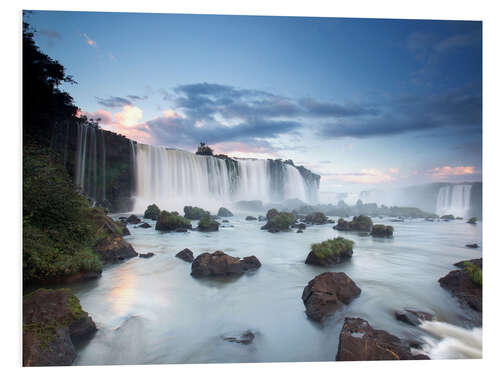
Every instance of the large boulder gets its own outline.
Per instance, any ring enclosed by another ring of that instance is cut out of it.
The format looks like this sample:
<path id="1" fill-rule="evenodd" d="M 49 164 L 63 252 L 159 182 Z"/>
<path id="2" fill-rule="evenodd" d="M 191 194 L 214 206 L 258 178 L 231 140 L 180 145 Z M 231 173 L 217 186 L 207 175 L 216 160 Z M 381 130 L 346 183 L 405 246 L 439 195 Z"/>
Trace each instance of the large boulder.
<path id="1" fill-rule="evenodd" d="M 478 312 L 482 312 L 482 258 L 457 263 L 454 265 L 462 269 L 451 271 L 445 276 L 439 279 L 440 286 L 447 290 L 459 300 L 463 304 Z"/>
<path id="2" fill-rule="evenodd" d="M 185 249 L 177 253 L 176 256 L 177 257 L 187 262 L 192 263 L 194 259 L 194 257 L 193 253 L 190 249 L 186 248 Z"/>
<path id="3" fill-rule="evenodd" d="M 98 241 L 94 249 L 100 258 L 103 263 L 115 263 L 129 258 L 136 257 L 138 254 L 130 244 L 121 237 L 108 236 Z"/>
<path id="4" fill-rule="evenodd" d="M 189 206 L 185 206 L 184 209 L 184 216 L 186 219 L 195 220 L 200 220 L 203 216 L 211 214 L 207 211 L 203 210 L 202 208 Z"/>
<path id="5" fill-rule="evenodd" d="M 409 309 L 402 310 L 398 310 L 394 312 L 395 318 L 400 321 L 413 326 L 419 326 L 422 321 L 429 321 L 433 320 L 433 316 L 431 313 L 420 311 Z"/>
<path id="6" fill-rule="evenodd" d="M 200 231 L 205 232 L 218 231 L 219 229 L 219 223 L 211 218 L 209 215 L 205 215 L 199 221 L 197 229 Z"/>
<path id="7" fill-rule="evenodd" d="M 313 265 L 326 266 L 341 263 L 351 258 L 353 253 L 353 248 L 354 242 L 343 238 L 344 237 L 337 237 L 337 238 L 324 241 L 323 242 L 311 245 L 311 250 L 306 259 L 305 263 Z"/>
<path id="8" fill-rule="evenodd" d="M 405 360 L 430 359 L 426 356 L 421 354 L 417 355 L 411 354 L 410 344 L 393 335 L 385 331 L 372 328 L 366 320 L 359 318 L 346 317 L 340 335 L 336 361 L 360 361 L 383 360 Z"/>
<path id="9" fill-rule="evenodd" d="M 260 267 L 260 263 L 256 257 L 246 257 L 242 260 L 239 258 L 228 255 L 221 251 L 216 251 L 213 253 L 204 253 L 198 256 L 193 262 L 191 275 L 197 277 L 224 276 L 240 275 L 248 270 L 255 269 Z"/>
<path id="10" fill-rule="evenodd" d="M 302 296 L 303 303 L 306 307 L 306 313 L 309 318 L 315 321 L 322 322 L 324 318 L 333 313 L 341 307 L 349 303 L 361 293 L 361 289 L 343 272 L 325 272 L 312 279 L 304 289 Z"/>
<path id="11" fill-rule="evenodd" d="M 222 217 L 229 217 L 233 216 L 233 213 L 231 211 L 224 207 L 220 207 L 218 211 L 217 216 Z"/>
<path id="12" fill-rule="evenodd" d="M 126 223 L 133 224 L 138 224 L 142 221 L 135 215 L 133 214 L 129 216 L 126 221 L 128 222 Z"/>
<path id="13" fill-rule="evenodd" d="M 304 219 L 306 223 L 311 224 L 325 224 L 328 222 L 328 218 L 326 217 L 324 213 L 320 212 L 313 212 L 315 213 L 308 214 Z"/>
<path id="14" fill-rule="evenodd" d="M 276 233 L 281 231 L 285 231 L 289 230 L 291 225 L 292 225 L 296 222 L 296 218 L 294 214 L 286 212 L 282 212 L 274 213 L 270 214 L 273 209 L 268 211 L 267 215 L 268 219 L 267 223 L 260 228 L 263 230 L 267 230 L 272 233 Z"/>
<path id="15" fill-rule="evenodd" d="M 156 223 L 155 229 L 162 231 L 175 231 L 178 229 L 192 229 L 192 226 L 190 220 L 170 212 L 166 211 L 162 211 L 159 216 Z"/>
<path id="16" fill-rule="evenodd" d="M 387 238 L 392 238 L 393 236 L 393 227 L 389 225 L 377 224 L 373 226 L 370 234 L 374 237 Z"/>
<path id="17" fill-rule="evenodd" d="M 87 312 L 83 311 L 77 297 L 68 289 L 51 290 L 39 289 L 34 292 L 23 297 L 23 366 L 62 366 L 71 365 L 77 356 L 73 340 L 81 340 L 90 338 L 97 329 L 95 324 Z"/>
<path id="18" fill-rule="evenodd" d="M 333 228 L 340 231 L 352 231 L 371 232 L 373 224 L 371 218 L 367 216 L 363 215 L 358 215 L 360 216 L 355 216 L 351 222 L 345 220 L 341 218 L 338 221 L 336 226 Z"/>
<path id="19" fill-rule="evenodd" d="M 144 218 L 153 220 L 157 220 L 161 212 L 160 208 L 155 204 L 151 204 L 153 205 L 149 205 L 145 211 L 144 216 Z"/>

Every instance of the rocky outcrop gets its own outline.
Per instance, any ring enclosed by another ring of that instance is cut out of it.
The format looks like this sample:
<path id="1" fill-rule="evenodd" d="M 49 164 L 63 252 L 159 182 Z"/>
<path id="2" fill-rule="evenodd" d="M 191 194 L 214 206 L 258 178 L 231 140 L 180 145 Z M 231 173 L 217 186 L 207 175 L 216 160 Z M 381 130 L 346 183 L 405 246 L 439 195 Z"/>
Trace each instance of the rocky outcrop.
<path id="1" fill-rule="evenodd" d="M 325 224 L 328 222 L 328 218 L 321 212 L 313 212 L 315 213 L 308 214 L 305 218 L 305 222 L 309 224 L 317 224 L 315 225 Z"/>
<path id="2" fill-rule="evenodd" d="M 372 227 L 371 236 L 375 237 L 384 238 L 392 238 L 393 236 L 393 227 L 388 225 L 377 224 Z"/>
<path id="3" fill-rule="evenodd" d="M 209 217 L 210 213 L 209 212 L 202 209 L 203 208 L 189 206 L 185 206 L 184 209 L 184 216 L 186 219 L 195 220 L 199 220 L 204 216 L 208 215 Z"/>
<path id="4" fill-rule="evenodd" d="M 218 231 L 219 229 L 219 223 L 211 218 L 209 215 L 204 215 L 200 220 L 197 228 L 199 231 L 206 232 Z"/>
<path id="5" fill-rule="evenodd" d="M 466 247 L 475 249 L 480 247 L 479 246 L 477 243 L 473 243 L 471 244 L 466 244 Z"/>
<path id="6" fill-rule="evenodd" d="M 246 216 L 245 220 L 250 221 L 256 221 L 257 219 L 256 217 L 252 216 Z"/>
<path id="7" fill-rule="evenodd" d="M 346 317 L 340 335 L 336 361 L 361 361 L 384 360 L 405 360 L 430 359 L 426 356 L 421 354 L 417 355 L 411 354 L 410 344 L 393 335 L 385 331 L 372 328 L 366 320 L 359 318 Z"/>
<path id="8" fill-rule="evenodd" d="M 333 228 L 340 231 L 352 231 L 371 232 L 373 224 L 371 218 L 363 215 L 358 215 L 360 216 L 355 216 L 351 222 L 349 222 L 341 218 L 338 221 L 336 226 Z"/>
<path id="9" fill-rule="evenodd" d="M 439 280 L 440 285 L 447 290 L 459 300 L 463 304 L 478 312 L 482 312 L 482 259 L 483 258 L 460 262 L 454 265 L 462 269 L 456 270 L 450 272 Z"/>
<path id="10" fill-rule="evenodd" d="M 279 212 L 274 209 L 270 209 L 267 214 L 268 221 L 265 225 L 260 228 L 263 230 L 268 230 L 269 232 L 276 233 L 282 231 L 288 231 L 291 225 L 295 224 L 296 218 L 294 214 L 286 212 Z"/>
<path id="11" fill-rule="evenodd" d="M 232 217 L 233 215 L 233 213 L 231 211 L 224 207 L 220 207 L 218 211 L 217 216 L 222 217 Z"/>
<path id="12" fill-rule="evenodd" d="M 136 257 L 138 254 L 130 244 L 121 237 L 108 237 L 100 240 L 97 244 L 94 249 L 104 263 L 115 263 L 129 258 Z"/>
<path id="13" fill-rule="evenodd" d="M 151 225 L 147 223 L 146 224 L 145 222 L 137 226 L 139 228 L 151 228 Z"/>
<path id="14" fill-rule="evenodd" d="M 396 319 L 410 325 L 415 326 L 419 326 L 422 321 L 428 321 L 433 320 L 433 315 L 430 313 L 408 309 L 394 311 L 394 315 Z"/>
<path id="15" fill-rule="evenodd" d="M 157 220 L 161 212 L 160 208 L 155 204 L 151 204 L 153 205 L 149 205 L 145 211 L 144 216 L 145 219 Z"/>
<path id="16" fill-rule="evenodd" d="M 250 257 L 246 257 L 242 260 L 239 258 L 230 256 L 221 251 L 216 251 L 213 253 L 204 253 L 195 258 L 193 262 L 191 275 L 197 277 L 226 276 L 236 276 L 241 275 L 246 271 L 259 268 L 261 264 L 256 257 L 252 256 Z"/>
<path id="17" fill-rule="evenodd" d="M 223 340 L 225 341 L 246 345 L 248 345 L 252 343 L 255 337 L 255 335 L 251 330 L 247 330 L 240 335 L 233 335 L 223 336 Z"/>
<path id="18" fill-rule="evenodd" d="M 186 248 L 185 249 L 177 253 L 176 256 L 177 257 L 187 262 L 192 263 L 194 259 L 194 257 L 193 253 L 190 249 Z"/>
<path id="19" fill-rule="evenodd" d="M 176 231 L 179 229 L 192 229 L 192 226 L 190 220 L 170 212 L 166 211 L 162 211 L 156 223 L 155 229 L 162 231 Z"/>
<path id="20" fill-rule="evenodd" d="M 303 303 L 306 307 L 306 313 L 309 318 L 320 323 L 329 315 L 333 313 L 344 305 L 348 304 L 361 293 L 361 289 L 343 272 L 325 272 L 312 279 L 304 289 L 302 296 Z"/>
<path id="21" fill-rule="evenodd" d="M 95 324 L 87 312 L 83 311 L 77 297 L 68 289 L 51 290 L 43 289 L 38 290 L 23 297 L 23 366 L 64 366 L 71 365 L 77 356 L 73 340 L 81 340 L 90 338 L 97 329 Z"/>
<path id="22" fill-rule="evenodd" d="M 311 245 L 311 250 L 306 259 L 305 263 L 313 265 L 324 266 L 341 263 L 351 258 L 353 253 L 353 248 L 354 242 L 340 237 L 338 237 L 332 240 L 327 240 L 320 243 Z"/>
<path id="23" fill-rule="evenodd" d="M 146 253 L 143 253 L 139 254 L 139 257 L 142 258 L 150 258 L 154 256 L 154 253 L 150 252 Z"/>
<path id="24" fill-rule="evenodd" d="M 132 224 L 138 224 L 142 221 L 135 215 L 134 214 L 130 215 L 127 219 L 127 223 Z"/>

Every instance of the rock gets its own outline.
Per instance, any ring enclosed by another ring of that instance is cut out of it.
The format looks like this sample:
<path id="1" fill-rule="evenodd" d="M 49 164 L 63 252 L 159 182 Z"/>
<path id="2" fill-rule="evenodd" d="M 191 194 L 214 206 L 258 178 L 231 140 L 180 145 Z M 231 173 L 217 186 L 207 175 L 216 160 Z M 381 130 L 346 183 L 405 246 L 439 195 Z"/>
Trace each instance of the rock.
<path id="1" fill-rule="evenodd" d="M 370 234 L 374 237 L 385 238 L 392 238 L 393 236 L 393 227 L 388 225 L 377 224 L 372 227 L 372 230 Z"/>
<path id="2" fill-rule="evenodd" d="M 121 222 L 117 222 L 117 224 L 121 224 L 120 227 L 121 225 L 122 234 L 123 236 L 128 235 L 130 235 L 130 232 L 126 224 Z"/>
<path id="3" fill-rule="evenodd" d="M 396 319 L 413 326 L 419 326 L 421 323 L 421 321 L 429 321 L 433 320 L 433 315 L 429 313 L 425 312 L 412 310 L 408 309 L 400 310 L 394 312 L 395 317 Z"/>
<path id="4" fill-rule="evenodd" d="M 72 364 L 77 355 L 73 342 L 77 340 L 89 339 L 97 330 L 96 325 L 86 311 L 82 310 L 79 299 L 68 289 L 51 290 L 39 289 L 34 292 L 23 297 L 23 366 L 67 366 Z"/>
<path id="5" fill-rule="evenodd" d="M 259 267 L 260 263 L 256 257 L 247 257 L 242 260 L 239 258 L 230 256 L 221 251 L 216 251 L 212 254 L 204 253 L 195 258 L 192 264 L 192 270 L 191 275 L 197 277 L 225 276 L 240 275 L 250 269 L 254 269 Z"/>
<path id="6" fill-rule="evenodd" d="M 229 223 L 229 220 L 225 219 L 221 221 L 224 223 Z"/>
<path id="7" fill-rule="evenodd" d="M 466 265 L 470 264 L 478 270 L 482 270 L 482 259 L 460 262 L 455 265 L 463 268 L 459 270 L 455 270 L 450 272 L 439 280 L 441 286 L 449 291 L 463 304 L 478 312 L 482 312 L 482 280 L 480 284 L 474 281 L 473 276 L 469 271 L 469 267 Z"/>
<path id="8" fill-rule="evenodd" d="M 471 217 L 467 222 L 467 223 L 472 224 L 476 224 L 477 222 L 477 218 L 475 217 Z"/>
<path id="9" fill-rule="evenodd" d="M 248 330 L 239 336 L 225 336 L 224 335 L 223 340 L 236 343 L 247 345 L 251 344 L 255 337 L 255 335 L 252 331 Z"/>
<path id="10" fill-rule="evenodd" d="M 305 217 L 305 222 L 307 223 L 320 225 L 318 224 L 325 224 L 328 222 L 328 218 L 321 212 L 315 212 L 310 214 Z"/>
<path id="11" fill-rule="evenodd" d="M 337 237 L 337 238 L 324 241 L 323 242 L 311 245 L 311 250 L 306 259 L 305 263 L 313 265 L 324 266 L 341 263 L 351 258 L 353 253 L 353 248 L 354 242 L 343 238 L 344 237 Z"/>
<path id="12" fill-rule="evenodd" d="M 327 316 L 333 313 L 344 305 L 348 304 L 355 298 L 360 295 L 361 291 L 353 281 L 343 272 L 325 272 L 313 278 L 303 290 L 302 299 L 306 308 L 306 313 L 309 318 L 315 321 L 321 322 Z"/>
<path id="13" fill-rule="evenodd" d="M 170 212 L 166 211 L 162 211 L 159 216 L 156 223 L 155 229 L 162 231 L 174 231 L 178 229 L 192 229 L 192 226 L 190 220 Z"/>
<path id="14" fill-rule="evenodd" d="M 266 220 L 270 220 L 273 217 L 279 214 L 279 211 L 277 209 L 273 208 L 271 209 L 269 209 L 266 214 Z"/>
<path id="15" fill-rule="evenodd" d="M 290 226 L 296 223 L 296 218 L 294 214 L 286 212 L 279 212 L 274 209 L 270 209 L 267 214 L 268 220 L 266 224 L 260 228 L 263 230 L 267 230 L 272 233 L 276 233 L 281 231 L 285 231 L 289 230 Z"/>
<path id="16" fill-rule="evenodd" d="M 228 208 L 220 207 L 219 212 L 218 210 L 217 216 L 222 217 L 229 217 L 233 216 L 233 214 L 230 210 L 226 209 Z"/>
<path id="17" fill-rule="evenodd" d="M 442 220 L 455 220 L 455 219 L 454 215 L 448 214 L 446 215 L 444 215 L 439 218 Z"/>
<path id="18" fill-rule="evenodd" d="M 200 220 L 197 229 L 200 231 L 206 232 L 217 231 L 219 230 L 219 223 L 211 218 L 209 215 L 204 215 Z"/>
<path id="19" fill-rule="evenodd" d="M 297 224 L 293 224 L 292 223 L 291 228 L 296 228 L 301 230 L 305 230 L 307 226 L 305 226 L 307 225 L 303 223 L 299 223 Z"/>
<path id="20" fill-rule="evenodd" d="M 104 263 L 115 263 L 129 258 L 136 257 L 138 254 L 130 244 L 121 237 L 116 237 L 108 236 L 108 237 L 101 239 L 94 248 L 94 249 Z"/>
<path id="21" fill-rule="evenodd" d="M 334 222 L 336 221 L 332 219 L 328 219 L 327 222 L 327 223 L 332 224 L 336 223 Z"/>
<path id="22" fill-rule="evenodd" d="M 130 215 L 127 219 L 127 223 L 132 224 L 137 224 L 141 222 L 141 220 L 135 215 L 134 214 Z"/>
<path id="23" fill-rule="evenodd" d="M 265 218 L 267 217 L 262 216 L 258 216 L 258 221 L 260 222 L 268 220 Z"/>
<path id="24" fill-rule="evenodd" d="M 209 212 L 202 209 L 203 208 L 189 206 L 185 206 L 184 209 L 184 216 L 186 219 L 195 220 L 200 220 L 203 216 L 208 215 L 209 217 L 210 213 Z"/>
<path id="25" fill-rule="evenodd" d="M 414 355 L 411 353 L 410 344 L 393 335 L 385 331 L 372 328 L 366 320 L 359 318 L 354 318 L 346 317 L 340 335 L 336 361 L 359 361 L 382 360 L 403 360 L 430 359 L 424 355 Z"/>
<path id="26" fill-rule="evenodd" d="M 253 216 L 248 216 L 244 219 L 248 221 L 252 221 L 257 220 L 257 218 Z"/>
<path id="27" fill-rule="evenodd" d="M 479 245 L 477 243 L 474 243 L 470 244 L 466 244 L 466 247 L 470 248 L 474 248 L 475 250 L 475 248 L 479 248 Z"/>
<path id="28" fill-rule="evenodd" d="M 151 228 L 151 225 L 147 223 L 143 223 L 138 226 L 140 228 Z"/>
<path id="29" fill-rule="evenodd" d="M 298 229 L 296 233 L 303 233 L 303 230 L 299 229 L 299 231 Z"/>
<path id="30" fill-rule="evenodd" d="M 472 259 L 455 263 L 454 266 L 455 266 L 462 269 L 465 268 L 466 263 L 471 263 L 477 267 L 481 268 L 482 270 L 482 258 L 478 258 L 480 259 Z"/>
<path id="31" fill-rule="evenodd" d="M 192 263 L 194 259 L 194 257 L 193 253 L 190 249 L 186 248 L 185 249 L 177 253 L 176 256 L 177 257 L 187 262 Z"/>
<path id="32" fill-rule="evenodd" d="M 180 233 L 184 233 L 188 231 L 186 228 L 177 228 L 176 227 L 175 232 Z"/>
<path id="33" fill-rule="evenodd" d="M 142 258 L 150 258 L 155 255 L 153 254 L 155 253 L 149 252 L 147 253 L 143 253 L 139 254 L 139 257 Z"/>
<path id="34" fill-rule="evenodd" d="M 363 215 L 358 215 L 360 216 L 355 216 L 351 222 L 349 222 L 343 219 L 339 219 L 336 226 L 333 228 L 340 231 L 354 231 L 371 232 L 373 224 L 371 218 Z"/>
<path id="35" fill-rule="evenodd" d="M 151 204 L 153 205 L 149 205 L 145 211 L 144 216 L 145 219 L 157 220 L 161 212 L 160 208 L 155 204 Z"/>

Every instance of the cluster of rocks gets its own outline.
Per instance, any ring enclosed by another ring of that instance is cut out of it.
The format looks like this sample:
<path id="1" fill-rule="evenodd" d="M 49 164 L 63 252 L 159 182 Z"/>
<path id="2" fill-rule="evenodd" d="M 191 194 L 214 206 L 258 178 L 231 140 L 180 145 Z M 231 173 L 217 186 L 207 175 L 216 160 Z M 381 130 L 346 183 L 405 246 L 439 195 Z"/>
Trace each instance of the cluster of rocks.
<path id="1" fill-rule="evenodd" d="M 351 222 L 345 220 L 341 218 L 333 228 L 339 231 L 354 231 L 367 232 L 371 232 L 373 223 L 370 217 L 362 215 L 358 215 L 360 216 L 355 216 Z"/>

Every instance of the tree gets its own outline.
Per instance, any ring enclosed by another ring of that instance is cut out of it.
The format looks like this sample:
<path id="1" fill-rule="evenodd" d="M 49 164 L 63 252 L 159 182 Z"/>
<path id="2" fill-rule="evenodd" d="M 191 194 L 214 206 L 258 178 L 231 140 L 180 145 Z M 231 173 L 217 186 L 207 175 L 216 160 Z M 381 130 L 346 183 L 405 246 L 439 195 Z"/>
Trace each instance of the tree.
<path id="1" fill-rule="evenodd" d="M 200 142 L 200 144 L 197 150 L 196 154 L 198 155 L 202 155 L 213 156 L 213 150 L 208 146 L 207 146 L 205 142 Z"/>

